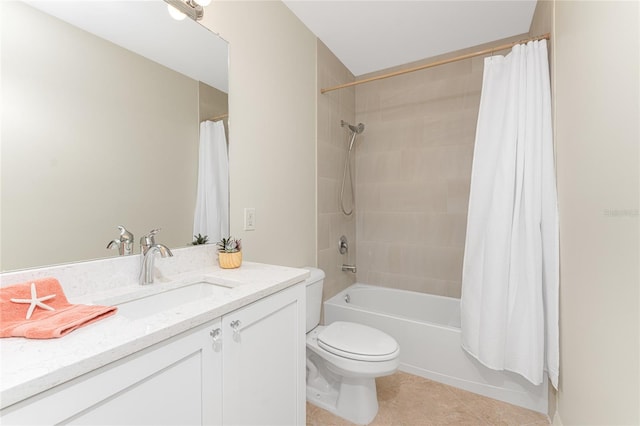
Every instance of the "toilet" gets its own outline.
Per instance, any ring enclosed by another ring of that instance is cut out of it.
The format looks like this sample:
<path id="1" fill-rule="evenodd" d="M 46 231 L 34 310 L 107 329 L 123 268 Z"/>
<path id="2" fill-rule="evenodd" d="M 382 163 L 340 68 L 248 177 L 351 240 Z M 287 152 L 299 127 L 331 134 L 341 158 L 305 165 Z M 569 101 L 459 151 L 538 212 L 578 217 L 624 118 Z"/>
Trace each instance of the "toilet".
<path id="1" fill-rule="evenodd" d="M 353 423 L 365 425 L 371 422 L 376 416 L 378 409 L 375 378 L 392 374 L 396 371 L 399 365 L 399 345 L 392 337 L 374 328 L 351 322 L 338 321 L 325 326 L 319 325 L 322 302 L 322 291 L 325 274 L 321 269 L 307 268 L 311 273 L 306 282 L 307 307 L 306 324 L 306 362 L 307 366 L 306 395 L 307 401 Z"/>

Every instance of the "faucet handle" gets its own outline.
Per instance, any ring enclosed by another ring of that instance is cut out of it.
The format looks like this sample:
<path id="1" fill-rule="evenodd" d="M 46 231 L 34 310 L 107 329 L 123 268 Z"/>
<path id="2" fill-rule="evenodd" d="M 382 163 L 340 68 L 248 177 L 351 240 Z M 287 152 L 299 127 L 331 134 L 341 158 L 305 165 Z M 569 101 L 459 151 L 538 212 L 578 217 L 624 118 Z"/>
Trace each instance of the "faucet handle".
<path id="1" fill-rule="evenodd" d="M 120 233 L 119 239 L 110 241 L 106 249 L 117 247 L 120 255 L 128 255 L 132 254 L 133 244 L 134 239 L 133 234 L 126 230 L 124 226 L 119 225 L 117 228 L 119 229 Z"/>
<path id="2" fill-rule="evenodd" d="M 133 253 L 134 237 L 132 233 L 127 230 L 124 226 L 119 225 L 118 228 L 120 231 L 120 237 L 119 239 L 121 243 L 120 250 L 120 255 L 130 255 Z"/>
<path id="3" fill-rule="evenodd" d="M 140 242 L 142 249 L 143 247 L 143 252 L 146 253 L 146 250 L 150 247 L 156 244 L 155 241 L 155 235 L 162 229 L 160 228 L 155 228 L 157 229 L 152 229 L 149 233 L 140 238 Z"/>
<path id="4" fill-rule="evenodd" d="M 124 226 L 120 225 L 116 227 L 119 229 L 120 233 L 120 241 L 133 241 L 134 237 L 132 233 L 127 230 Z"/>

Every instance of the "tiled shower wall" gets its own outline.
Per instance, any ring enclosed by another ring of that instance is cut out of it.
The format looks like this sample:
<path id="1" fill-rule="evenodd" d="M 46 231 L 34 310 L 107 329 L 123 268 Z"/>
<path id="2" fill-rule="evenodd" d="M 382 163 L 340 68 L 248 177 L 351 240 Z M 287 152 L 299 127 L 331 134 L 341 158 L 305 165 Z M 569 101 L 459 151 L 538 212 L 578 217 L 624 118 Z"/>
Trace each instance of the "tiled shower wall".
<path id="1" fill-rule="evenodd" d="M 339 202 L 340 187 L 348 142 L 349 132 L 340 126 L 341 119 L 352 123 L 355 119 L 355 88 L 350 88 L 318 95 L 317 163 L 318 183 L 318 267 L 326 272 L 323 299 L 327 299 L 355 282 L 355 274 L 348 272 L 341 272 L 342 263 L 355 263 L 356 235 L 355 214 L 347 217 L 341 213 Z M 320 89 L 352 81 L 354 77 L 322 42 L 318 40 L 317 52 L 318 94 Z M 348 256 L 339 255 L 338 242 L 341 235 L 345 235 L 350 243 Z M 355 156 L 352 154 L 352 165 L 355 165 Z"/>
<path id="2" fill-rule="evenodd" d="M 474 140 L 482 84 L 483 58 L 479 57 L 358 86 L 356 90 L 356 121 L 365 123 L 366 129 L 357 145 L 356 212 L 358 282 L 455 297 L 460 297 L 462 268 Z M 466 52 L 462 51 L 423 61 L 429 62 Z M 523 39 L 519 36 L 495 43 Z"/>

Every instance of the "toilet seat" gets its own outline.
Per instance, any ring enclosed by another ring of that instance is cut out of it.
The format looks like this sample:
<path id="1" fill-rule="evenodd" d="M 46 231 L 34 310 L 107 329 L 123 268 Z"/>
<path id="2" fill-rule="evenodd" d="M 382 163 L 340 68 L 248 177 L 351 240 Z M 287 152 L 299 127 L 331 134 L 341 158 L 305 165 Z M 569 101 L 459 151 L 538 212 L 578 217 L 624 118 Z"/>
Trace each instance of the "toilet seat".
<path id="1" fill-rule="evenodd" d="M 318 334 L 317 339 L 318 346 L 326 351 L 338 356 L 350 359 L 364 361 L 387 361 L 397 357 L 399 349 L 396 341 L 385 333 L 379 330 L 361 324 L 338 321 L 327 326 Z"/>

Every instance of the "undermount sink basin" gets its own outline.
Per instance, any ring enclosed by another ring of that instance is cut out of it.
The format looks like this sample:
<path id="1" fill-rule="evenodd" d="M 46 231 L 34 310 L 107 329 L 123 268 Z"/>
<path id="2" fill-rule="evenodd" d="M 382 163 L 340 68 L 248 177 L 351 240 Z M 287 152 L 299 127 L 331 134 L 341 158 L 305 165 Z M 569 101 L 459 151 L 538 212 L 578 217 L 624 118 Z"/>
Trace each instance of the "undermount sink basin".
<path id="1" fill-rule="evenodd" d="M 194 283 L 146 296 L 117 305 L 119 314 L 131 319 L 136 319 L 143 318 L 164 311 L 174 308 L 187 303 L 214 296 L 222 296 L 229 293 L 229 289 L 212 283 L 202 281 Z"/>

